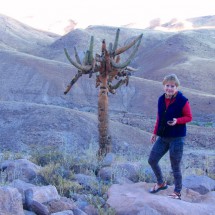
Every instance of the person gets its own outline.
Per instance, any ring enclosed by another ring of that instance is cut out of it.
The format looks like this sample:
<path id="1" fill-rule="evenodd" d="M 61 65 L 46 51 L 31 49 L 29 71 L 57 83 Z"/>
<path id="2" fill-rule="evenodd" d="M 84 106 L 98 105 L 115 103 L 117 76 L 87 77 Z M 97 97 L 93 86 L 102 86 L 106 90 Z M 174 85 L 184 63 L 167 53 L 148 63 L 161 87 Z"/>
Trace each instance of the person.
<path id="1" fill-rule="evenodd" d="M 180 83 L 178 78 L 175 74 L 171 74 L 164 77 L 163 82 L 164 90 L 164 94 L 159 97 L 158 102 L 158 110 L 157 117 L 153 133 L 151 139 L 151 143 L 154 144 L 151 150 L 148 161 L 157 179 L 157 183 L 151 188 L 150 192 L 155 193 L 161 190 L 167 189 L 167 183 L 164 181 L 161 169 L 158 163 L 163 156 L 169 151 L 170 157 L 170 161 L 173 174 L 174 178 L 174 192 L 168 196 L 175 199 L 181 199 L 182 179 L 182 175 L 180 165 L 182 157 L 183 151 L 184 140 L 186 135 L 186 123 L 192 121 L 192 117 L 191 108 L 188 99 L 178 90 Z"/>

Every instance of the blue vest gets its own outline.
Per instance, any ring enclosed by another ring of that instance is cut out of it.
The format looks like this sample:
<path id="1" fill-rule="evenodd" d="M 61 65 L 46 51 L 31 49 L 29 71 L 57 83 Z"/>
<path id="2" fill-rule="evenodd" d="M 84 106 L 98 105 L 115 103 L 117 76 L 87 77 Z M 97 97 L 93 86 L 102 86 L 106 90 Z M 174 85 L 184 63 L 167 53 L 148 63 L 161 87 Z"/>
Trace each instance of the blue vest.
<path id="1" fill-rule="evenodd" d="M 157 135 L 163 137 L 182 137 L 186 136 L 186 124 L 177 124 L 173 126 L 169 126 L 167 123 L 168 120 L 172 120 L 173 118 L 177 118 L 182 117 L 182 111 L 184 106 L 188 100 L 181 92 L 178 92 L 173 103 L 170 102 L 170 104 L 166 110 L 165 99 L 165 94 L 159 97 L 158 104 L 158 114 L 159 118 L 158 129 Z"/>

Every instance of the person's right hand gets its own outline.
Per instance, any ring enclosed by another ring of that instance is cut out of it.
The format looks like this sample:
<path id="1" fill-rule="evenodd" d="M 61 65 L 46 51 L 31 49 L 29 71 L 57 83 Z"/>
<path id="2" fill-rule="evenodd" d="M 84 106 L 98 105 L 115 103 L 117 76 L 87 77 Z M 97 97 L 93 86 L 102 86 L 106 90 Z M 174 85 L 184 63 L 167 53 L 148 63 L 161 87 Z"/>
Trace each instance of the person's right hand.
<path id="1" fill-rule="evenodd" d="M 151 137 L 151 142 L 152 144 L 155 143 L 156 139 L 157 139 L 157 135 L 155 134 L 154 133 Z"/>

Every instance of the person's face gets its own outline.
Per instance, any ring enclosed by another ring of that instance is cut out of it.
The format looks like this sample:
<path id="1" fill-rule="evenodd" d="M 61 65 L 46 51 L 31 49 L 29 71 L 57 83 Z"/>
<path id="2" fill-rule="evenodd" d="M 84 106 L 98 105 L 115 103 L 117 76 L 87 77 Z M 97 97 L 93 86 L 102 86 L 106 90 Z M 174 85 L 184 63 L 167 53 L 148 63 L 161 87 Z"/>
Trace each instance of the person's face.
<path id="1" fill-rule="evenodd" d="M 164 86 L 164 92 L 165 92 L 167 96 L 172 96 L 176 93 L 178 88 L 177 87 L 174 81 L 167 81 Z"/>

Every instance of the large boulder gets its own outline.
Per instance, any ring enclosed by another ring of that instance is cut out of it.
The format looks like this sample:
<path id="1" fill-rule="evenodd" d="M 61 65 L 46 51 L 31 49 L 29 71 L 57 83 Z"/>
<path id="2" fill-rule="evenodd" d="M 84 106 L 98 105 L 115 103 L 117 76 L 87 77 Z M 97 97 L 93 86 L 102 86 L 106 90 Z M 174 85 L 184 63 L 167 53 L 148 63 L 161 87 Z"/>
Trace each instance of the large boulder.
<path id="1" fill-rule="evenodd" d="M 202 175 L 200 176 L 196 175 L 192 175 L 187 177 L 183 180 L 183 185 L 187 188 L 191 189 L 200 193 L 201 194 L 205 194 L 211 191 L 215 191 L 215 180 L 212 179 L 207 176 Z"/>
<path id="2" fill-rule="evenodd" d="M 7 160 L 1 163 L 0 167 L 1 171 L 5 171 L 7 176 L 6 179 L 7 181 L 11 182 L 16 179 L 19 179 L 28 182 L 32 181 L 37 175 L 37 174 L 41 168 L 42 167 L 40 167 L 26 159 L 20 159 L 16 160 Z"/>
<path id="3" fill-rule="evenodd" d="M 3 215 L 24 215 L 23 207 L 22 202 L 22 197 L 18 190 L 16 188 L 8 187 L 0 187 L 0 214 Z"/>
<path id="4" fill-rule="evenodd" d="M 144 214 L 167 215 L 179 215 L 187 215 L 189 210 L 189 215 L 209 215 L 214 214 L 215 208 L 215 196 L 213 192 L 206 195 L 201 195 L 194 191 L 187 189 L 182 189 L 182 201 L 169 198 L 167 195 L 173 192 L 173 187 L 171 186 L 166 190 L 161 191 L 156 194 L 150 194 L 148 191 L 153 184 L 148 184 L 144 182 L 139 182 L 141 183 L 118 185 L 116 184 L 111 186 L 108 192 L 108 198 L 107 202 L 111 207 L 115 209 L 117 215 L 131 215 Z"/>

